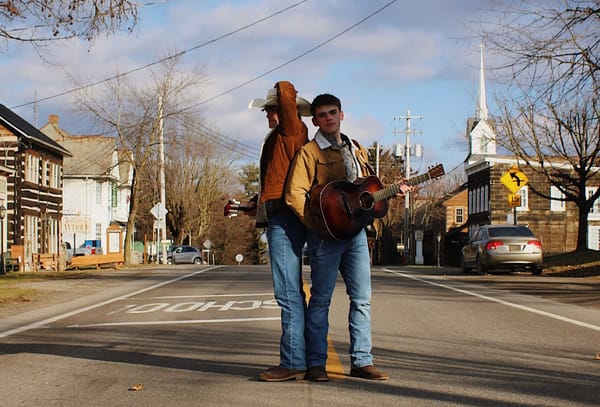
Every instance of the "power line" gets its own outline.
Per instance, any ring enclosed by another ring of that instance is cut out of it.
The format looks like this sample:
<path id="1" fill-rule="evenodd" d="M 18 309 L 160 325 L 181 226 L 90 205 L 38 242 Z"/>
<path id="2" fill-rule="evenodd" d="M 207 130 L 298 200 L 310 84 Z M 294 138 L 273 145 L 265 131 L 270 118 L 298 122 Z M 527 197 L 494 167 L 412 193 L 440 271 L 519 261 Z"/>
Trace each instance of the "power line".
<path id="1" fill-rule="evenodd" d="M 394 4 L 398 0 L 392 0 L 358 21 L 313 47 L 253 78 L 243 82 L 225 91 L 192 105 L 182 108 L 179 112 L 189 111 L 235 91 L 268 75 L 304 57 L 319 49 L 350 31 Z M 59 94 L 12 107 L 17 108 L 64 95 L 128 75 L 159 63 L 202 47 L 234 34 L 273 17 L 300 5 L 309 0 L 303 0 L 270 15 L 226 34 L 177 54 L 154 62 L 121 74 L 68 91 Z M 216 132 L 205 127 L 205 131 L 210 130 L 208 136 L 221 146 L 228 148 L 248 157 L 254 158 L 258 157 L 256 150 L 248 146 L 240 147 L 240 143 L 222 134 Z"/>
<path id="2" fill-rule="evenodd" d="M 324 46 L 348 32 L 383 11 L 398 0 L 392 0 L 360 20 L 331 37 L 323 41 L 317 45 L 287 61 L 253 78 L 235 86 L 221 93 L 187 107 L 182 108 L 182 111 L 190 110 L 214 100 L 222 96 L 226 95 L 251 83 L 256 81 L 261 78 L 292 63 Z M 236 144 L 237 142 L 230 139 L 226 136 L 222 134 L 222 138 L 217 141 L 221 143 L 223 138 L 230 140 L 230 143 Z M 252 154 L 253 158 L 256 155 Z"/>
<path id="3" fill-rule="evenodd" d="M 219 132 L 203 125 L 200 125 L 201 134 L 209 138 L 222 147 L 246 157 L 252 158 L 258 160 L 259 156 L 259 151 L 255 148 L 237 141 L 233 140 Z"/>
<path id="4" fill-rule="evenodd" d="M 370 14 L 338 33 L 306 51 L 287 61 L 253 78 L 235 86 L 232 88 L 188 107 L 184 107 L 181 111 L 190 110 L 233 92 L 275 71 L 280 69 L 285 66 L 290 64 L 326 45 L 336 39 L 383 11 L 398 0 L 392 0 Z M 222 137 L 229 139 L 228 137 L 223 135 Z M 238 143 L 232 140 L 231 140 L 231 143 Z M 222 142 L 220 138 L 218 142 Z"/>
<path id="5" fill-rule="evenodd" d="M 79 91 L 107 82 L 127 76 L 131 74 L 148 68 L 161 63 L 181 56 L 211 44 L 228 37 L 259 24 L 296 7 L 303 3 L 307 2 L 309 0 L 302 0 L 272 14 L 250 23 L 232 31 L 180 52 L 133 69 L 129 71 L 119 74 L 66 91 L 29 102 L 11 107 L 14 109 L 49 100 Z"/>
<path id="6" fill-rule="evenodd" d="M 223 92 L 183 109 L 184 110 L 189 110 L 212 101 L 220 97 L 231 93 L 270 74 L 286 66 L 319 49 L 365 22 L 382 11 L 390 6 L 398 0 L 393 0 L 373 12 L 367 16 L 338 33 L 308 50 L 281 64 L 253 78 L 239 84 Z"/>

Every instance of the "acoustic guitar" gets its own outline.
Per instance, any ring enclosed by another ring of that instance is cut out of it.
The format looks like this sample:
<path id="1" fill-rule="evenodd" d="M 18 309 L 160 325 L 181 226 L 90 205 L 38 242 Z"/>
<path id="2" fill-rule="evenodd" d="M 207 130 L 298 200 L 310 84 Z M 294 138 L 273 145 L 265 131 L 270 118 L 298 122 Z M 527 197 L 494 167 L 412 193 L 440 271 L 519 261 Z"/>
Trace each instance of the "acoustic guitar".
<path id="1" fill-rule="evenodd" d="M 388 208 L 387 199 L 396 195 L 400 190 L 401 184 L 393 184 L 385 188 L 377 176 L 372 175 L 353 182 L 338 180 L 330 182 L 323 186 L 314 187 L 310 194 L 310 200 L 311 212 L 319 214 L 323 224 L 324 231 L 331 237 L 338 240 L 348 239 L 356 235 L 376 218 L 380 218 L 386 215 Z M 426 173 L 411 178 L 403 184 L 414 185 L 445 175 L 444 169 L 441 163 L 429 169 Z"/>

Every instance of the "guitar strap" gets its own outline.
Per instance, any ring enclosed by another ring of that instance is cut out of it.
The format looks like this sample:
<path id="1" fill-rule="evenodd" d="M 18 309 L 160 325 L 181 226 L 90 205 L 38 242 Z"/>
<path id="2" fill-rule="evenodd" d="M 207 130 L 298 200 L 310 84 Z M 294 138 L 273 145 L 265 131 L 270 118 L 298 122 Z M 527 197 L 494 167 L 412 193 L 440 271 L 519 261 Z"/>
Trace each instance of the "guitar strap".
<path id="1" fill-rule="evenodd" d="M 376 171 L 368 161 L 368 154 L 355 139 L 351 139 L 355 147 L 356 145 L 359 162 L 365 166 L 369 174 L 363 174 L 363 176 L 372 175 L 376 175 Z M 375 222 L 375 218 L 371 222 L 364 226 L 368 237 L 373 238 L 377 238 L 380 233 L 379 222 Z"/>
<path id="2" fill-rule="evenodd" d="M 368 156 L 365 151 L 359 143 L 355 139 L 351 139 L 351 140 L 357 149 L 357 153 L 358 157 L 360 163 L 366 167 L 369 173 L 370 174 L 363 174 L 363 176 L 370 175 L 375 175 L 376 173 L 375 169 L 372 167 L 368 161 Z"/>

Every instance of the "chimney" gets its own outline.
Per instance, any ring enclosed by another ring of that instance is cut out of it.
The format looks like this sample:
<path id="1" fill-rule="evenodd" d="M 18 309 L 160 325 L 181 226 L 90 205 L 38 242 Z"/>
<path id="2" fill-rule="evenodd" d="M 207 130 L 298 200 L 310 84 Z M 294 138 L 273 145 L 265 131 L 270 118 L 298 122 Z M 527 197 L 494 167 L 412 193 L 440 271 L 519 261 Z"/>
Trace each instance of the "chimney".
<path id="1" fill-rule="evenodd" d="M 51 114 L 48 116 L 48 120 L 49 124 L 51 124 L 55 126 L 58 126 L 59 122 L 59 115 L 55 114 Z"/>

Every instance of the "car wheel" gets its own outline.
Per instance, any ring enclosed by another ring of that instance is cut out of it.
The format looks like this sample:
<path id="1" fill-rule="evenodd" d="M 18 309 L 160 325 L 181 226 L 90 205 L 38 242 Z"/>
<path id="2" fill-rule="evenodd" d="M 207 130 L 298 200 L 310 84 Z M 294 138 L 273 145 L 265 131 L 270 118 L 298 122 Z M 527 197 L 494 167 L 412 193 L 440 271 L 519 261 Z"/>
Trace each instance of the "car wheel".
<path id="1" fill-rule="evenodd" d="M 476 259 L 476 264 L 478 273 L 482 274 L 486 274 L 488 271 L 487 267 L 483 262 L 481 258 L 482 257 L 478 255 Z"/>
<path id="2" fill-rule="evenodd" d="M 470 273 L 471 270 L 472 269 L 468 267 L 465 262 L 464 256 L 461 256 L 461 258 L 460 265 L 463 273 Z"/>
<path id="3" fill-rule="evenodd" d="M 202 262 L 203 261 L 199 258 L 195 258 L 193 262 L 195 264 L 201 264 Z"/>
<path id="4" fill-rule="evenodd" d="M 534 266 L 534 268 L 532 270 L 532 275 L 541 275 L 543 271 L 543 266 Z"/>

